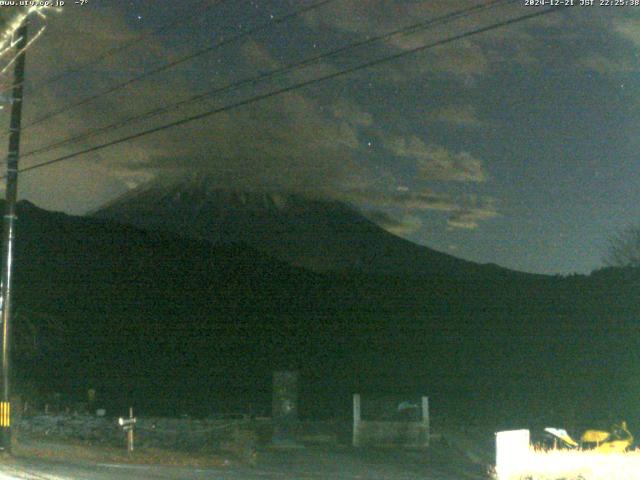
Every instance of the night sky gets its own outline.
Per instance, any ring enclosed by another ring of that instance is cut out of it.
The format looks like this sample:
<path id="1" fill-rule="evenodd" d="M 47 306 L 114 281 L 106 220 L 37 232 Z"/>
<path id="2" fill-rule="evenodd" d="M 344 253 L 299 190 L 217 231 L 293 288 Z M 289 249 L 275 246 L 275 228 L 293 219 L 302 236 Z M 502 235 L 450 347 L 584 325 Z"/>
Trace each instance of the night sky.
<path id="1" fill-rule="evenodd" d="M 244 106 L 20 175 L 20 196 L 44 208 L 82 215 L 149 179 L 194 171 L 208 173 L 222 186 L 243 189 L 285 190 L 351 202 L 388 230 L 420 244 L 470 260 L 536 273 L 586 273 L 599 267 L 611 233 L 640 220 L 640 134 L 639 85 L 640 7 L 596 7 L 577 6 L 477 35 Z M 69 0 L 60 12 L 48 11 L 44 34 L 28 49 L 22 153 L 206 91 L 413 24 L 487 2 L 443 0 L 336 0 L 283 23 L 278 18 L 318 2 L 295 0 L 161 2 L 157 1 L 90 0 L 82 7 Z M 52 151 L 22 158 L 22 168 L 176 120 L 468 31 L 540 10 L 520 0 L 494 6 L 451 22 L 355 49 L 259 84 L 245 86 Z M 264 25 L 268 27 L 178 65 L 28 128 L 30 122 L 163 65 Z M 60 74 L 85 64 L 104 52 L 138 39 L 136 45 L 62 78 Z M 7 91 L 0 121 L 8 127 Z M 10 68 L 0 80 L 3 89 L 12 82 Z M 34 34 L 46 21 L 35 18 L 30 33 Z"/>

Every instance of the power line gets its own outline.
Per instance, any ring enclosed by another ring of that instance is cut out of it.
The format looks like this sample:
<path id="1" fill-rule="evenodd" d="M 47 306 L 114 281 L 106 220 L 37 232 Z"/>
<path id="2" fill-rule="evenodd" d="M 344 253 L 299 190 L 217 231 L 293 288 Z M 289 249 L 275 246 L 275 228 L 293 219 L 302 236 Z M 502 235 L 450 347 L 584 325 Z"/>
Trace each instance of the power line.
<path id="1" fill-rule="evenodd" d="M 384 63 L 402 58 L 415 53 L 428 50 L 451 42 L 514 24 L 526 20 L 555 12 L 568 7 L 561 6 L 543 10 L 541 10 L 525 15 L 475 29 L 428 44 L 374 60 L 340 71 L 297 83 L 271 92 L 249 98 L 235 103 L 185 118 L 101 144 L 28 167 L 20 169 L 19 172 L 26 172 L 64 161 L 89 153 L 155 133 L 205 118 L 279 95 L 324 81 L 329 80 Z"/>
<path id="2" fill-rule="evenodd" d="M 361 41 L 343 46 L 298 62 L 291 63 L 277 69 L 216 88 L 173 103 L 166 105 L 123 119 L 102 127 L 87 130 L 81 133 L 25 153 L 22 158 L 42 153 L 46 153 L 61 146 L 79 141 L 112 130 L 120 128 L 134 122 L 147 119 L 169 112 L 187 104 L 195 102 L 214 95 L 238 89 L 239 87 L 270 79 L 278 75 L 302 68 L 325 59 L 338 55 L 347 51 L 384 40 L 395 36 L 412 34 L 432 26 L 442 24 L 468 16 L 477 11 L 495 7 L 501 4 L 513 2 L 513 0 L 492 0 L 483 4 L 454 11 L 439 17 L 416 23 Z"/>
<path id="3" fill-rule="evenodd" d="M 96 65 L 108 58 L 137 45 L 146 38 L 177 26 L 188 20 L 200 15 L 198 8 L 205 5 L 208 1 L 202 0 L 198 6 L 189 8 L 189 14 L 180 16 L 169 23 L 149 32 L 139 35 L 131 40 L 113 48 L 105 51 L 91 60 L 80 65 L 55 75 L 51 76 L 29 85 L 24 85 L 32 90 L 40 86 L 57 81 L 68 76 L 82 71 L 88 68 Z M 219 5 L 228 0 L 218 0 L 216 5 Z M 10 88 L 0 90 L 0 94 L 10 90 Z"/>
<path id="4" fill-rule="evenodd" d="M 476 29 L 412 49 L 371 61 L 340 71 L 313 79 L 297 83 L 283 88 L 198 114 L 111 141 L 77 152 L 21 169 L 20 172 L 24 172 L 70 159 L 84 154 L 103 149 L 108 147 L 191 122 L 253 103 L 278 95 L 323 81 L 332 79 L 383 63 L 405 57 L 411 54 L 430 49 L 441 45 L 523 21 L 557 11 L 566 7 L 562 6 L 536 12 L 493 24 L 489 26 Z"/>
<path id="5" fill-rule="evenodd" d="M 176 60 L 164 64 L 159 67 L 121 83 L 115 85 L 102 92 L 83 99 L 77 102 L 42 116 L 22 127 L 22 131 L 43 122 L 77 107 L 124 88 L 132 84 L 145 79 L 203 55 L 207 54 L 218 48 L 240 39 L 271 27 L 272 25 L 284 22 L 291 18 L 298 16 L 327 4 L 336 0 L 322 0 L 312 5 L 282 16 L 276 17 L 265 23 L 259 26 L 228 38 Z"/>

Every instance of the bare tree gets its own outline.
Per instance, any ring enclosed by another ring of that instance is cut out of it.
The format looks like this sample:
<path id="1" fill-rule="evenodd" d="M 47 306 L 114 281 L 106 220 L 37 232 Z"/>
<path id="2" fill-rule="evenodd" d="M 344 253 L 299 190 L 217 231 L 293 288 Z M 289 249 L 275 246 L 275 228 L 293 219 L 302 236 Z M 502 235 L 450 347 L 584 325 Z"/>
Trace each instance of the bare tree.
<path id="1" fill-rule="evenodd" d="M 607 266 L 618 267 L 632 267 L 636 268 L 640 267 L 640 226 L 632 226 L 620 231 L 610 237 L 607 251 L 604 257 L 604 261 Z"/>

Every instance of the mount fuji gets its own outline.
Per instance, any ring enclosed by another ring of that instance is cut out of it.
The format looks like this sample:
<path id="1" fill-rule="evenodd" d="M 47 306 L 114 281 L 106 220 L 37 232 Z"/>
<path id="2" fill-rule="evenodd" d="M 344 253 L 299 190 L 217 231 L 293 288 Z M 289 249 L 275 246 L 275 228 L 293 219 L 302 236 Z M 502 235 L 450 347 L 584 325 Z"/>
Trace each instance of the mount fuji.
<path id="1" fill-rule="evenodd" d="M 390 233 L 369 219 L 354 207 L 341 201 L 308 197 L 297 193 L 279 191 L 227 189 L 212 186 L 206 177 L 192 177 L 171 182 L 154 182 L 139 187 L 92 213 L 92 216 L 135 226 L 147 230 L 165 230 L 187 237 L 219 244 L 246 244 L 268 255 L 293 265 L 316 271 L 353 271 L 378 274 L 403 275 L 443 275 L 464 276 L 472 273 L 511 272 L 493 265 L 482 265 L 460 259 L 411 242 Z"/>

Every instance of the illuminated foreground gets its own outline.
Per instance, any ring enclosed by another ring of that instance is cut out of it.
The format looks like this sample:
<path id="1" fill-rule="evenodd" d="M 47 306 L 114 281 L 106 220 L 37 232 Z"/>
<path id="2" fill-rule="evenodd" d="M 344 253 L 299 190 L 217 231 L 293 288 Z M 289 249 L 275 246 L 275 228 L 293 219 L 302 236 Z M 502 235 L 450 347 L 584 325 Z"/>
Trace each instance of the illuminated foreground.
<path id="1" fill-rule="evenodd" d="M 640 480 L 640 450 L 624 452 L 605 452 L 593 450 L 571 449 L 547 449 L 531 446 L 529 430 L 500 431 L 496 435 L 496 473 L 494 478 L 500 480 Z"/>
<path id="2" fill-rule="evenodd" d="M 528 455 L 519 458 L 519 464 L 505 474 L 495 477 L 501 480 L 630 480 L 640 479 L 640 450 L 623 453 L 602 453 L 586 450 L 543 450 L 530 448 Z"/>

